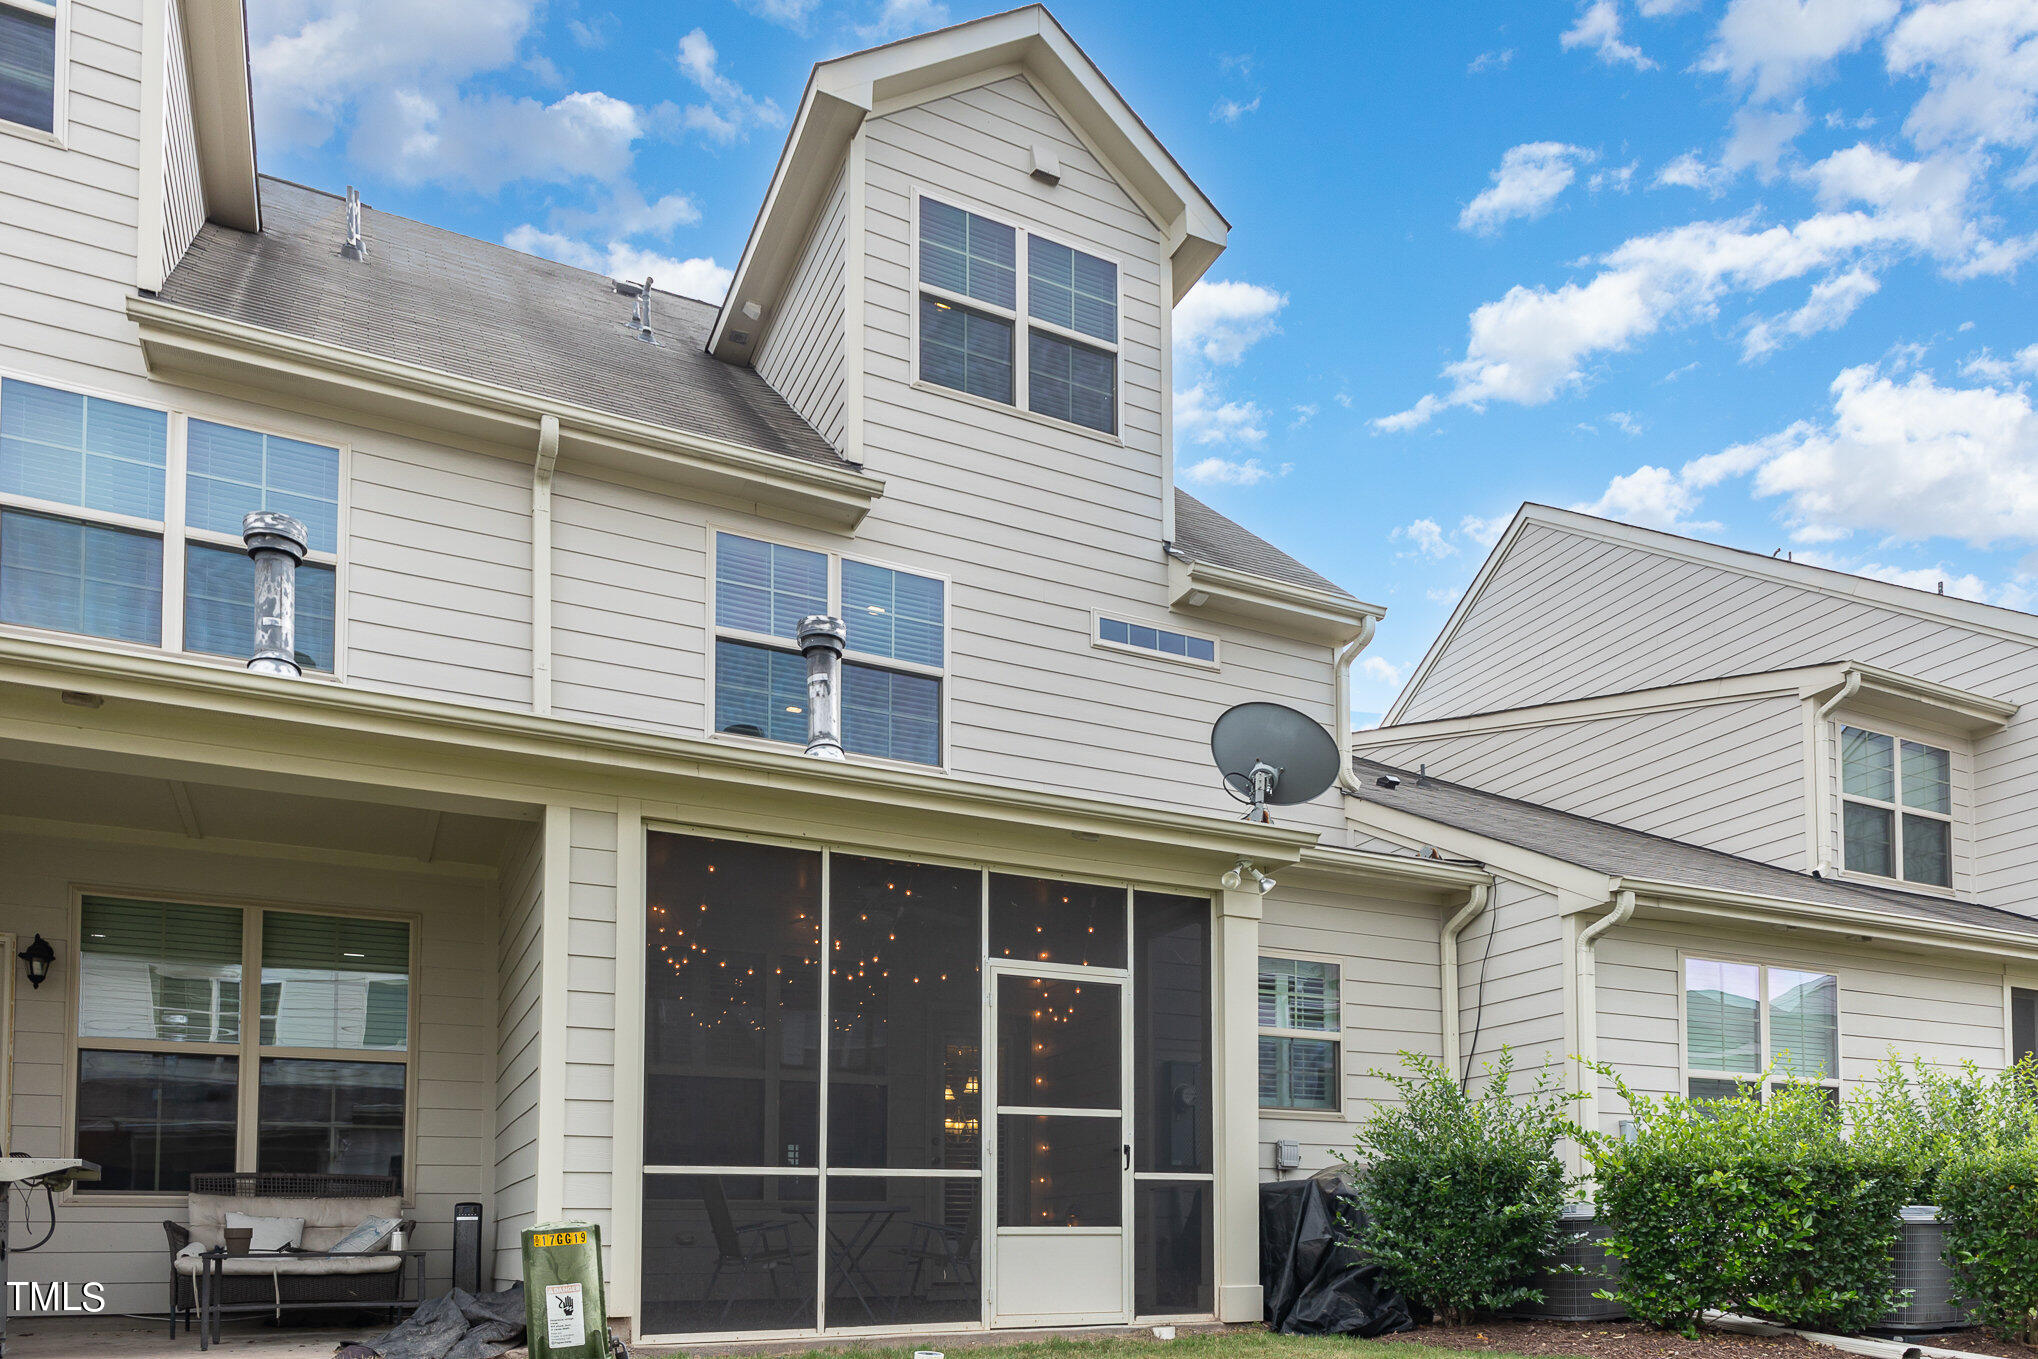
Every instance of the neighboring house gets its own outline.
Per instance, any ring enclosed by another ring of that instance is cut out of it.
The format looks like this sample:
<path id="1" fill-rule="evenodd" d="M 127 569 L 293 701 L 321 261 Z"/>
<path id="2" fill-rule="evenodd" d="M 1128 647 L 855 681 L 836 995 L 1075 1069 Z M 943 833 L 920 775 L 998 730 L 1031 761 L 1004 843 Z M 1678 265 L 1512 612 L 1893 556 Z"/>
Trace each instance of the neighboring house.
<path id="1" fill-rule="evenodd" d="M 1347 805 L 1359 843 L 1480 860 L 1499 876 L 1501 907 L 1463 926 L 1458 980 L 1465 1065 L 1489 1059 L 1502 1042 L 1550 1063 L 1582 1051 L 1617 1065 L 1638 1092 L 1712 1096 L 1774 1069 L 1842 1088 L 1864 1080 L 1889 1052 L 1993 1069 L 2034 1050 L 2038 1016 L 2038 800 L 2029 766 L 2038 747 L 2038 617 L 1535 505 L 1516 516 L 1379 729 L 1357 735 L 1361 790 Z M 1592 1107 L 1610 1131 L 1624 1113 L 1611 1089 L 1596 1090 Z"/>
<path id="2" fill-rule="evenodd" d="M 163 1237 L 194 1170 L 362 1171 L 399 1176 L 435 1286 L 448 1280 L 453 1205 L 483 1203 L 498 1280 L 515 1277 L 521 1228 L 569 1216 L 602 1226 L 614 1314 L 636 1335 L 683 1336 L 1259 1317 L 1256 1190 L 1286 1139 L 1321 1163 L 1399 1047 L 1438 1050 L 1440 924 L 1493 881 L 1479 866 L 1352 850 L 1337 791 L 1248 825 L 1210 767 L 1210 723 L 1235 702 L 1271 698 L 1339 729 L 1344 671 L 1382 614 L 1174 487 L 1170 310 L 1223 250 L 1228 224 L 1051 17 L 1033 6 L 817 66 L 725 303 L 651 292 L 377 211 L 332 194 L 257 176 L 242 9 L 234 0 L 0 0 L 0 930 L 6 955 L 41 935 L 57 953 L 46 985 L 6 971 L 5 1150 L 87 1155 L 106 1177 L 65 1195 L 54 1242 L 13 1265 L 19 1278 L 103 1281 L 113 1311 L 165 1306 Z M 255 620 L 242 515 L 262 507 L 302 520 L 296 679 L 248 672 Z M 810 758 L 799 617 L 846 617 L 844 761 Z"/>

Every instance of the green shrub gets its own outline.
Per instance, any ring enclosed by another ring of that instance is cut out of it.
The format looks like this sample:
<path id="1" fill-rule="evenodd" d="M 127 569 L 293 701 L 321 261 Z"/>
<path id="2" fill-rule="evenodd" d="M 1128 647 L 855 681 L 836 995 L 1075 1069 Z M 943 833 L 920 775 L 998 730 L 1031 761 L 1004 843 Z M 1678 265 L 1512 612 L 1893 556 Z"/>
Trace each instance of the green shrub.
<path id="1" fill-rule="evenodd" d="M 2015 1146 L 2034 1135 L 2028 1113 L 2038 1093 L 2038 1067 L 2029 1059 L 2002 1071 L 1984 1073 L 1971 1061 L 1954 1070 L 1932 1068 L 1915 1058 L 1907 1066 L 1892 1052 L 1879 1067 L 1874 1085 L 1849 1102 L 1847 1110 L 1853 1140 L 1910 1163 L 1915 1173 L 1914 1203 L 1937 1203 L 1939 1175 L 1948 1163 L 1991 1146 Z"/>
<path id="2" fill-rule="evenodd" d="M 2027 1135 L 2016 1145 L 1993 1145 L 1958 1154 L 1941 1169 L 1938 1180 L 1940 1219 L 1947 1233 L 1946 1261 L 1953 1271 L 1960 1296 L 1974 1307 L 1979 1319 L 1999 1332 L 2031 1343 L 2038 1342 L 2038 1140 Z"/>
<path id="3" fill-rule="evenodd" d="M 1851 1144 L 1827 1089 L 1792 1081 L 1775 1088 L 1765 1102 L 1748 1091 L 1726 1100 L 1653 1099 L 1630 1091 L 1610 1068 L 1602 1067 L 1629 1103 L 1635 1128 L 1630 1138 L 1593 1137 L 1586 1146 L 1597 1175 L 1597 1216 L 1609 1228 L 1608 1250 L 1621 1259 L 1621 1274 L 1608 1293 L 1640 1320 L 1695 1336 L 1698 1319 L 1708 1309 L 1751 1311 L 1791 1325 L 1838 1332 L 1861 1331 L 1901 1299 L 1892 1280 L 1891 1253 L 1916 1176 L 1910 1161 L 1871 1144 Z"/>
<path id="4" fill-rule="evenodd" d="M 1512 1091 L 1514 1056 L 1505 1047 L 1474 1096 L 1434 1059 L 1402 1052 L 1406 1074 L 1373 1072 L 1397 1088 L 1400 1105 L 1380 1107 L 1359 1127 L 1353 1158 L 1346 1158 L 1366 1216 L 1363 1224 L 1347 1224 L 1357 1247 L 1371 1256 L 1398 1287 L 1449 1324 L 1472 1316 L 1542 1299 L 1525 1281 L 1562 1249 L 1558 1222 L 1571 1183 L 1556 1152 L 1558 1141 L 1577 1132 L 1565 1109 L 1576 1096 L 1559 1091 L 1555 1073 L 1543 1072 L 1530 1092 Z"/>

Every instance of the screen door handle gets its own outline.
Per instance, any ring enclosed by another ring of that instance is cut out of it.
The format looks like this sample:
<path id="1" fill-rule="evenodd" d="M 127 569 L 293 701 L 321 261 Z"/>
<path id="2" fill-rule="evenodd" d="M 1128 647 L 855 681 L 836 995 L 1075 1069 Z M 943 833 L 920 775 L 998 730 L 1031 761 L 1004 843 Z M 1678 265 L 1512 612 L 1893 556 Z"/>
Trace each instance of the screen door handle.
<path id="1" fill-rule="evenodd" d="M 1124 1144 L 1122 1149 L 1124 1158 L 1124 1169 L 1129 1171 L 1130 1167 L 1131 1153 L 1131 1148 L 1129 1144 Z"/>

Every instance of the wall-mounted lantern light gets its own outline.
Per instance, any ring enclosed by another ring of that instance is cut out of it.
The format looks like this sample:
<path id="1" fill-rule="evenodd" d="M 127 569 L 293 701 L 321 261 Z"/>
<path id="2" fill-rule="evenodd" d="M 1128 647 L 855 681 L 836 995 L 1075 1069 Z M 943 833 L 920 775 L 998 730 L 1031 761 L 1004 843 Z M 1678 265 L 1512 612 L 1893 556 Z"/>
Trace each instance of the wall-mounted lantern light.
<path id="1" fill-rule="evenodd" d="M 28 977 L 33 988 L 39 988 L 48 975 L 55 956 L 54 948 L 37 932 L 30 944 L 16 955 L 25 963 Z"/>

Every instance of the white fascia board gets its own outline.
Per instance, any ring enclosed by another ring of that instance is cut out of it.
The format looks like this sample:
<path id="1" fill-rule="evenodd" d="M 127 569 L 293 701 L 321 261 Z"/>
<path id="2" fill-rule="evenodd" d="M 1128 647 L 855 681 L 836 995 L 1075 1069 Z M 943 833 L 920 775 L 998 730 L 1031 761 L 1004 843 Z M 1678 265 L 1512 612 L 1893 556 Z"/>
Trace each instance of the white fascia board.
<path id="1" fill-rule="evenodd" d="M 1566 898 L 1605 902 L 1620 882 L 1616 877 L 1577 865 L 1536 850 L 1528 849 L 1363 798 L 1345 798 L 1346 821 L 1360 831 L 1404 844 L 1434 846 L 1452 858 L 1473 861 L 1491 871 Z"/>
<path id="2" fill-rule="evenodd" d="M 200 177 L 209 220 L 252 233 L 261 229 L 248 40 L 243 0 L 181 0 L 192 110 L 199 157 Z M 180 0 L 150 0 L 154 3 L 176 3 Z"/>
<path id="3" fill-rule="evenodd" d="M 1823 700 L 1844 689 L 1849 678 L 1859 676 L 1859 682 L 1842 710 L 1879 713 L 1931 727 L 1950 730 L 1971 737 L 2001 732 L 2018 713 L 2019 704 L 1985 696 L 1862 662 L 1849 662 L 1826 668 L 1832 676 L 1802 691 L 1804 697 Z"/>
<path id="4" fill-rule="evenodd" d="M 1618 887 L 1633 890 L 1642 909 L 1652 914 L 1691 919 L 1726 920 L 1843 935 L 1872 942 L 1998 958 L 2038 959 L 2038 935 L 1974 924 L 1858 907 L 1817 903 L 1682 884 L 1625 877 L 1617 880 Z"/>
<path id="5" fill-rule="evenodd" d="M 1398 897 L 1413 896 L 1433 901 L 1459 900 L 1472 887 L 1493 885 L 1494 873 L 1481 864 L 1406 854 L 1318 845 L 1303 851 L 1299 863 L 1283 871 L 1287 880 L 1322 880 L 1339 889 L 1383 890 Z"/>
<path id="6" fill-rule="evenodd" d="M 1360 635 L 1369 619 L 1377 623 L 1387 609 L 1343 595 L 1172 555 L 1168 559 L 1170 609 L 1180 612 L 1240 622 L 1247 626 L 1303 642 L 1338 647 Z"/>
<path id="7" fill-rule="evenodd" d="M 1802 698 L 1810 693 L 1829 690 L 1842 681 L 1843 666 L 1821 665 L 1719 678 L 1461 716 L 1378 727 L 1354 734 L 1354 748 L 1390 746 L 1434 738 L 1528 729 L 1743 701 L 1764 697 Z"/>

